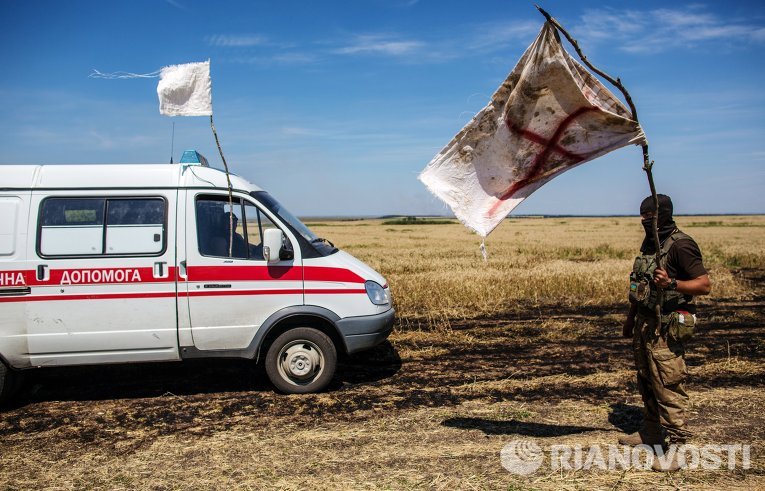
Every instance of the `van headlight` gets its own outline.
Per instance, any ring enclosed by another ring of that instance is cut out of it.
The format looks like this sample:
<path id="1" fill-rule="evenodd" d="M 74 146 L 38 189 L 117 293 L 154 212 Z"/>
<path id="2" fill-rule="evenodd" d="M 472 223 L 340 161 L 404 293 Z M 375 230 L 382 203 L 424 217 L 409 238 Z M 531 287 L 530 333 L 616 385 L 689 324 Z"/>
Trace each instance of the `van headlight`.
<path id="1" fill-rule="evenodd" d="M 371 302 L 376 305 L 386 305 L 390 303 L 388 292 L 380 285 L 373 281 L 365 281 L 365 289 L 368 296 Z"/>

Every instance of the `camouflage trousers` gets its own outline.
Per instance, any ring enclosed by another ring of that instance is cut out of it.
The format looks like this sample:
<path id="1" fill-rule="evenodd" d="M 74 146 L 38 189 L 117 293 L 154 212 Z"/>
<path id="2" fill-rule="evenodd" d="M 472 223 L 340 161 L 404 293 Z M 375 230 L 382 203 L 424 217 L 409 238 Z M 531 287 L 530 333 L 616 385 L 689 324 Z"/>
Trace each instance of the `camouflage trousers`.
<path id="1" fill-rule="evenodd" d="M 644 405 L 643 413 L 645 426 L 659 425 L 665 430 L 670 442 L 684 443 L 692 434 L 687 428 L 686 416 L 689 400 L 683 384 L 687 376 L 687 370 L 684 357 L 684 346 L 678 341 L 667 338 L 666 330 L 658 329 L 655 315 L 637 314 L 633 337 L 633 345 L 637 374 L 637 383 Z"/>

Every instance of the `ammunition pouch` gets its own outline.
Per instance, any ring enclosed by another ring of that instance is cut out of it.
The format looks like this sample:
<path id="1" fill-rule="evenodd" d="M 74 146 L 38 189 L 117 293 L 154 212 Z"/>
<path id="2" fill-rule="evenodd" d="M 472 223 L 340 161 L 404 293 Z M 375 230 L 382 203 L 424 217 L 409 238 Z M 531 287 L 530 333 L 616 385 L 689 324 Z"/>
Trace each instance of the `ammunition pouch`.
<path id="1" fill-rule="evenodd" d="M 655 290 L 653 293 L 653 299 L 651 286 L 652 280 L 652 273 L 655 269 L 654 262 L 649 256 L 641 255 L 636 258 L 630 276 L 630 281 L 629 298 L 631 302 L 650 309 L 655 303 Z"/>
<path id="2" fill-rule="evenodd" d="M 686 311 L 675 311 L 666 315 L 662 315 L 662 329 L 665 329 L 668 337 L 673 340 L 682 343 L 689 341 L 695 333 L 697 320 L 696 315 Z"/>
<path id="3" fill-rule="evenodd" d="M 635 304 L 644 311 L 653 312 L 660 299 L 659 291 L 653 282 L 653 274 L 657 267 L 655 255 L 642 254 L 635 258 L 630 276 L 629 299 L 631 303 Z M 675 311 L 688 311 L 695 314 L 695 306 L 692 299 L 690 300 L 684 295 L 679 292 L 670 290 L 663 290 L 661 297 L 661 312 L 669 314 Z M 662 258 L 666 257 L 673 244 L 678 240 L 691 238 L 678 230 L 668 237 L 661 246 L 660 254 Z"/>

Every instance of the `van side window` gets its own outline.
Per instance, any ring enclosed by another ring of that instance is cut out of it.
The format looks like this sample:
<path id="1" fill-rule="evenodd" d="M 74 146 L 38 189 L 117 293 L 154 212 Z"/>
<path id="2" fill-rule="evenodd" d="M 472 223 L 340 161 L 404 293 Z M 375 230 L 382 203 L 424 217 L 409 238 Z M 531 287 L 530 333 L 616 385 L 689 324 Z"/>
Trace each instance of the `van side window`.
<path id="1" fill-rule="evenodd" d="M 242 209 L 240 200 L 236 197 L 233 201 L 233 210 L 227 197 L 219 196 L 199 196 L 196 201 L 196 212 L 197 234 L 199 252 L 204 256 L 229 257 L 241 259 L 248 259 L 244 234 L 244 220 L 242 220 Z M 229 250 L 231 217 L 233 220 L 233 244 L 230 257 Z"/>
<path id="2" fill-rule="evenodd" d="M 251 204 L 246 202 L 245 207 L 246 226 L 248 243 L 252 259 L 263 259 L 262 251 L 263 241 L 263 234 L 266 229 L 277 228 L 269 218 L 261 212 L 258 208 Z"/>
<path id="3" fill-rule="evenodd" d="M 165 240 L 165 218 L 166 210 L 165 201 L 160 198 L 48 198 L 42 202 L 40 217 L 39 252 L 45 256 L 141 255 L 158 255 L 164 250 Z"/>
<path id="4" fill-rule="evenodd" d="M 105 204 L 107 200 L 99 198 L 49 198 L 42 203 L 41 220 L 40 253 L 50 256 L 59 255 L 98 255 L 103 254 L 103 234 Z"/>
<path id="5" fill-rule="evenodd" d="M 163 200 L 158 199 L 109 199 L 107 205 L 106 254 L 151 254 L 161 252 L 163 245 L 164 213 L 165 209 Z"/>
<path id="6" fill-rule="evenodd" d="M 263 231 L 269 228 L 278 228 L 257 207 L 248 202 L 234 198 L 232 211 L 227 196 L 211 195 L 197 196 L 196 203 L 196 215 L 198 246 L 200 253 L 205 256 L 224 257 L 232 257 L 238 259 L 263 260 L 262 251 L 262 237 Z M 233 244 L 229 252 L 230 235 L 230 214 L 233 214 L 234 231 L 233 236 Z"/>

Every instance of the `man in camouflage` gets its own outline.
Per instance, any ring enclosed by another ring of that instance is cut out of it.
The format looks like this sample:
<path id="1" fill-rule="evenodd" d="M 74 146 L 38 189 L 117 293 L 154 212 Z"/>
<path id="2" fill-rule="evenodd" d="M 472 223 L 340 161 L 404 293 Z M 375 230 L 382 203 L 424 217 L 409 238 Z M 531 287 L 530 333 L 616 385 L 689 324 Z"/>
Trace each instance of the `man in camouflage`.
<path id="1" fill-rule="evenodd" d="M 672 217 L 673 207 L 671 199 L 665 195 L 658 195 L 658 209 L 659 249 L 665 268 L 658 268 L 655 263 L 656 248 L 653 237 L 652 220 L 656 212 L 652 198 L 645 198 L 640 207 L 641 220 L 646 234 L 641 247 L 641 255 L 636 258 L 630 278 L 630 309 L 623 327 L 623 336 L 632 337 L 637 374 L 637 385 L 643 401 L 643 423 L 639 432 L 618 438 L 620 444 L 661 446 L 666 451 L 667 459 L 654 459 L 653 469 L 663 471 L 671 471 L 680 468 L 677 456 L 677 447 L 685 443 L 691 434 L 687 426 L 688 397 L 683 384 L 687 375 L 684 343 L 692 336 L 696 320 L 695 296 L 708 294 L 712 286 L 698 246 L 691 237 L 679 231 Z M 656 304 L 661 309 L 661 322 L 657 321 Z"/>

